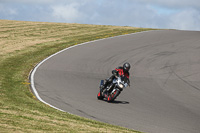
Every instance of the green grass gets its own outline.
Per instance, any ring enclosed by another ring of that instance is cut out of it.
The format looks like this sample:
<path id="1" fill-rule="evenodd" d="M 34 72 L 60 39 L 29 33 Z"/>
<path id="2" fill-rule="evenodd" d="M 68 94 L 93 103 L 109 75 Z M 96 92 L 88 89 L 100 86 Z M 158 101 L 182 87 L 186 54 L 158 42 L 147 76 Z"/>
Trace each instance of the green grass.
<path id="1" fill-rule="evenodd" d="M 103 123 L 62 112 L 54 109 L 38 101 L 32 93 L 30 89 L 28 77 L 29 73 L 37 63 L 54 53 L 70 46 L 98 39 L 137 32 L 149 30 L 153 30 L 150 29 L 127 27 L 103 26 L 74 24 L 52 23 L 26 22 L 1 20 L 0 21 L 1 30 L 0 28 L 0 74 L 0 132 L 76 132 L 138 132 L 124 128 Z"/>

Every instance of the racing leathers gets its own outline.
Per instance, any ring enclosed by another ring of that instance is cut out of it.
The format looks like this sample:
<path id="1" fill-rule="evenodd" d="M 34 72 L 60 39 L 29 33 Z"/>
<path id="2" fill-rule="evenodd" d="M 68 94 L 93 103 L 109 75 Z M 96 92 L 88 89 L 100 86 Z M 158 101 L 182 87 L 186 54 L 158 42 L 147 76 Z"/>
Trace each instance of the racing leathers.
<path id="1" fill-rule="evenodd" d="M 102 88 L 104 91 L 102 92 L 107 92 L 104 90 L 107 86 L 108 85 L 112 82 L 115 77 L 120 76 L 126 76 L 128 80 L 128 85 L 130 86 L 129 76 L 129 72 L 127 71 L 126 73 L 123 68 L 124 67 L 119 67 L 114 70 L 112 70 L 112 76 L 110 78 L 106 79 L 104 85 L 103 84 Z M 105 93 L 102 94 L 105 95 Z"/>

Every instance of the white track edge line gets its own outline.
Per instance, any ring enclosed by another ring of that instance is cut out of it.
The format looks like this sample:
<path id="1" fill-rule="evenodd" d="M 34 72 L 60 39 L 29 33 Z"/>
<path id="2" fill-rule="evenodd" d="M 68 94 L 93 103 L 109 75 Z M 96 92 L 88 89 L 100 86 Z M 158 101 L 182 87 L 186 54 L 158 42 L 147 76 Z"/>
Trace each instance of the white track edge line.
<path id="1" fill-rule="evenodd" d="M 38 93 L 35 87 L 34 80 L 34 75 L 36 71 L 39 67 L 41 65 L 46 61 L 52 57 L 60 53 L 62 53 L 62 52 L 75 47 L 91 43 L 103 40 L 115 38 L 124 36 L 128 36 L 134 34 L 139 34 L 147 32 L 158 31 L 162 31 L 160 30 L 148 30 L 150 31 L 145 31 L 139 32 L 128 34 L 116 36 L 107 38 L 100 39 L 87 42 L 86 42 L 79 44 L 71 46 L 55 53 L 56 54 L 53 54 L 43 60 L 39 63 L 31 70 L 29 74 L 29 78 L 31 89 L 35 95 L 38 100 L 47 105 L 53 108 L 63 112 L 67 112 L 67 113 L 72 114 L 68 112 L 63 110 L 56 107 L 48 103 L 41 98 Z"/>

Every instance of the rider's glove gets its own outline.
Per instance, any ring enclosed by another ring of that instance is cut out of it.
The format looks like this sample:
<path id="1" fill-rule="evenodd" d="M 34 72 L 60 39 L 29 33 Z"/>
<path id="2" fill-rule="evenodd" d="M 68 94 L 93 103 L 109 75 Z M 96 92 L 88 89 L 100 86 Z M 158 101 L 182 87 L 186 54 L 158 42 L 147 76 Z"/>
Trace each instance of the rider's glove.
<path id="1" fill-rule="evenodd" d="M 118 77 L 119 74 L 118 71 L 114 70 L 113 69 L 112 74 L 116 77 Z"/>
<path id="2" fill-rule="evenodd" d="M 116 70 L 112 70 L 112 74 L 114 75 L 117 71 Z"/>

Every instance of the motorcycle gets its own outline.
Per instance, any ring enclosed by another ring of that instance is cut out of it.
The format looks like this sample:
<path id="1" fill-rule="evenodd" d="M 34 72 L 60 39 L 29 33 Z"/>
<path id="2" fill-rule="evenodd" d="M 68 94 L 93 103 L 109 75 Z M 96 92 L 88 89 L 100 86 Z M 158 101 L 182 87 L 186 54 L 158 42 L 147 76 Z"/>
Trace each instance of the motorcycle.
<path id="1" fill-rule="evenodd" d="M 110 84 L 108 84 L 106 88 L 104 88 L 102 87 L 104 83 L 104 80 L 101 80 L 100 85 L 100 90 L 98 94 L 97 95 L 97 99 L 101 100 L 105 99 L 109 102 L 110 102 L 114 101 L 121 92 L 125 88 L 129 85 L 129 79 L 127 77 L 123 76 L 116 76 Z"/>

